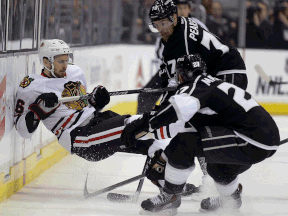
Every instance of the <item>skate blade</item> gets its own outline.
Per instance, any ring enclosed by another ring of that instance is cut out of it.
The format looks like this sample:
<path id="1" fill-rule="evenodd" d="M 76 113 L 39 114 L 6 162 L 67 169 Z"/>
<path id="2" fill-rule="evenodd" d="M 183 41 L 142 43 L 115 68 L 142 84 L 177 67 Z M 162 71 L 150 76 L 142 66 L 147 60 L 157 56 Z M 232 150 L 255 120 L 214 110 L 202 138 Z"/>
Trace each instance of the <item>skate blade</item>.
<path id="1" fill-rule="evenodd" d="M 181 196 L 181 199 L 184 200 L 200 201 L 204 200 L 203 199 L 202 195 L 197 193 L 198 194 L 193 194 L 189 196 Z"/>
<path id="2" fill-rule="evenodd" d="M 177 215 L 178 211 L 177 209 L 167 209 L 159 212 L 155 212 L 147 211 L 143 209 L 138 213 L 141 215 L 146 215 L 161 216 L 172 216 Z"/>
<path id="3" fill-rule="evenodd" d="M 229 215 L 230 214 L 239 213 L 240 211 L 240 209 L 236 208 L 221 208 L 213 211 L 209 211 L 201 208 L 198 210 L 202 213 L 214 213 L 212 212 L 217 213 L 225 213 Z"/>
<path id="4" fill-rule="evenodd" d="M 200 208 L 199 211 L 203 213 L 209 213 L 214 211 L 208 211 L 204 209 Z"/>

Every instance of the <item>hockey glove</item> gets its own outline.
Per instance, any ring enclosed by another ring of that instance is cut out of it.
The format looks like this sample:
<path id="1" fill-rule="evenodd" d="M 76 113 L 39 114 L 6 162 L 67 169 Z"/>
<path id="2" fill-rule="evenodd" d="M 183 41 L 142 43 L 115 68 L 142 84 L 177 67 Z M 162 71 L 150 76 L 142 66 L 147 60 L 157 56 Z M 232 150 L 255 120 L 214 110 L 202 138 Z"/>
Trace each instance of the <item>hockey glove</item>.
<path id="1" fill-rule="evenodd" d="M 37 116 L 39 120 L 43 120 L 47 118 L 55 112 L 56 110 L 60 105 L 60 103 L 58 103 L 58 98 L 56 94 L 51 92 L 52 93 L 44 93 L 37 97 L 37 98 L 34 103 L 32 103 L 29 107 L 30 110 Z"/>
<path id="2" fill-rule="evenodd" d="M 149 115 L 148 113 L 144 113 L 141 117 L 137 119 L 126 125 L 121 135 L 121 141 L 128 147 L 130 147 L 136 144 L 136 136 L 143 132 L 148 132 L 149 130 Z"/>
<path id="3" fill-rule="evenodd" d="M 94 107 L 95 107 L 96 110 L 100 110 L 110 102 L 110 97 L 109 93 L 106 88 L 100 85 L 98 85 L 98 86 L 94 88 L 91 94 L 91 98 L 89 99 L 88 100 L 90 104 Z"/>
<path id="4" fill-rule="evenodd" d="M 146 170 L 146 175 L 149 180 L 151 180 L 151 182 L 159 187 L 163 187 L 159 184 L 158 180 L 164 180 L 165 171 L 166 163 L 161 156 L 161 155 L 163 151 L 161 148 L 154 153 L 154 157 L 151 160 L 147 172 Z"/>
<path id="5" fill-rule="evenodd" d="M 159 77 L 168 77 L 167 72 L 168 74 L 166 66 L 163 62 L 160 66 L 160 69 L 158 71 Z"/>

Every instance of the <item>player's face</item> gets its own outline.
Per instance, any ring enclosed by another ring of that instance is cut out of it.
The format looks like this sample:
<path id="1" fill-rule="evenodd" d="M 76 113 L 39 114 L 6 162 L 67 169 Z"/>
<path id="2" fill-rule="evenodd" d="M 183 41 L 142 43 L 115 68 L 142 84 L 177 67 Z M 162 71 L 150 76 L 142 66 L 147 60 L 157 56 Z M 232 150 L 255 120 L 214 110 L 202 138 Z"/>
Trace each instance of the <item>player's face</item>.
<path id="1" fill-rule="evenodd" d="M 169 20 L 170 19 L 166 18 L 159 20 L 153 22 L 154 27 L 158 30 L 161 35 L 163 40 L 166 41 L 168 41 L 169 37 L 173 34 L 174 30 L 174 26 L 175 27 L 177 23 L 177 18 L 175 14 L 174 17 L 174 23 Z"/>
<path id="2" fill-rule="evenodd" d="M 183 69 L 181 68 L 176 68 L 175 71 L 176 71 L 176 75 L 178 79 L 178 83 L 180 84 L 184 82 L 184 81 L 181 75 L 180 75 L 183 71 Z"/>
<path id="3" fill-rule="evenodd" d="M 190 6 L 187 4 L 179 4 L 177 5 L 178 11 L 178 16 L 188 17 L 190 12 Z"/>
<path id="4" fill-rule="evenodd" d="M 184 82 L 184 81 L 181 75 L 179 73 L 178 78 L 179 85 L 180 84 Z"/>
<path id="5" fill-rule="evenodd" d="M 65 77 L 66 73 L 67 65 L 68 67 L 69 56 L 66 54 L 62 55 L 59 55 L 54 57 L 54 73 L 57 77 L 61 78 Z"/>

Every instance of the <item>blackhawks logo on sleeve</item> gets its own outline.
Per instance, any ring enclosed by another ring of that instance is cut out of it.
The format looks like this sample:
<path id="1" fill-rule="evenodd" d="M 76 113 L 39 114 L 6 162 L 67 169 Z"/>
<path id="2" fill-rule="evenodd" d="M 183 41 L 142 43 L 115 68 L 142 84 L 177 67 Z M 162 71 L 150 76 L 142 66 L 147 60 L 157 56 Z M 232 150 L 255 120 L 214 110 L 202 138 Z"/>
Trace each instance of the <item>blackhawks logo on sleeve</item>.
<path id="1" fill-rule="evenodd" d="M 24 78 L 20 83 L 20 87 L 24 88 L 30 85 L 30 84 L 34 79 L 28 76 L 24 77 Z"/>
<path id="2" fill-rule="evenodd" d="M 86 93 L 85 87 L 82 85 L 80 81 L 75 82 L 69 81 L 68 83 L 64 84 L 64 89 L 61 96 L 64 97 L 78 96 L 85 95 Z M 64 104 L 70 109 L 81 110 L 88 105 L 88 104 L 87 100 L 80 100 L 76 101 L 66 102 Z"/>

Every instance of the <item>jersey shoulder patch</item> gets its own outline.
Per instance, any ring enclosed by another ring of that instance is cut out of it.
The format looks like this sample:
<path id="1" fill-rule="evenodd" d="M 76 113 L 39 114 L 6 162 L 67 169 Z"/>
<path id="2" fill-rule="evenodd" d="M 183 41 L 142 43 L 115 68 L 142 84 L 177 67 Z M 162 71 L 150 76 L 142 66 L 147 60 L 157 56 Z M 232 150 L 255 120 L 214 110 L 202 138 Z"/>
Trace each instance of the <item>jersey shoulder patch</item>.
<path id="1" fill-rule="evenodd" d="M 19 86 L 23 88 L 25 88 L 30 85 L 32 81 L 33 81 L 35 80 L 31 77 L 27 76 L 25 77 L 23 77 L 25 78 L 21 81 Z"/>

